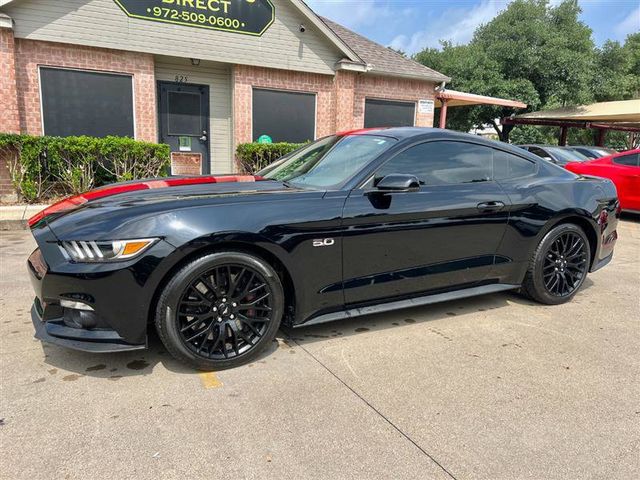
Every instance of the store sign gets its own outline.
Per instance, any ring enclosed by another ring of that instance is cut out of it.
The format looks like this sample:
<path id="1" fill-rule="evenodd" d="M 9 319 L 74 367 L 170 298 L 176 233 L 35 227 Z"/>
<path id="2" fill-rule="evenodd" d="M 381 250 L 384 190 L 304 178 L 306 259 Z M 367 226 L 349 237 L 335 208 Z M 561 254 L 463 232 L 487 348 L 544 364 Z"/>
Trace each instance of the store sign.
<path id="1" fill-rule="evenodd" d="M 434 112 L 434 101 L 432 100 L 420 100 L 419 102 L 419 106 L 418 110 L 420 114 L 433 114 Z"/>
<path id="2" fill-rule="evenodd" d="M 270 0 L 114 0 L 129 17 L 161 22 L 257 36 L 262 35 L 273 23 L 275 19 L 275 8 Z"/>

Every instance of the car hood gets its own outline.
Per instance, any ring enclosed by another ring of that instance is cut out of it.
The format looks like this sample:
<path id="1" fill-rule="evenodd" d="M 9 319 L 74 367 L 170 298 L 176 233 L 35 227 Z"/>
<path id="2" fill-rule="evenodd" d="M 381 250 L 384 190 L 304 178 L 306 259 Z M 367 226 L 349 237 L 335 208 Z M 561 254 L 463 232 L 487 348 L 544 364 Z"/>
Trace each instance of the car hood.
<path id="1" fill-rule="evenodd" d="M 93 220 L 99 222 L 102 217 L 120 218 L 132 218 L 158 215 L 168 211 L 205 205 L 256 201 L 265 195 L 283 195 L 302 192 L 303 190 L 287 186 L 281 182 L 250 176 L 222 176 L 218 177 L 184 177 L 147 180 L 114 184 L 63 200 L 47 208 L 30 219 L 28 224 L 33 228 L 48 226 L 56 233 L 69 230 L 73 225 L 85 224 Z"/>

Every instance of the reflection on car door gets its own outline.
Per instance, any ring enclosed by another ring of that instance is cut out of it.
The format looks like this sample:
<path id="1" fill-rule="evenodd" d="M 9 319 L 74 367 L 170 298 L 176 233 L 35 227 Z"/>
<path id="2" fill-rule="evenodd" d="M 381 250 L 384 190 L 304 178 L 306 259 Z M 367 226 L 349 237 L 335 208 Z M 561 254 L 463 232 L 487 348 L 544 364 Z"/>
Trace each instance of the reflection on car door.
<path id="1" fill-rule="evenodd" d="M 343 262 L 345 302 L 350 305 L 444 290 L 456 286 L 470 286 L 482 282 L 492 269 L 495 254 L 503 237 L 508 220 L 509 198 L 492 178 L 492 152 L 490 148 L 470 143 L 441 141 L 420 144 L 404 151 L 385 164 L 365 187 L 352 191 L 346 202 L 343 217 Z M 377 179 L 391 173 L 416 175 L 424 183 L 418 192 L 383 193 L 375 191 L 373 186 Z"/>

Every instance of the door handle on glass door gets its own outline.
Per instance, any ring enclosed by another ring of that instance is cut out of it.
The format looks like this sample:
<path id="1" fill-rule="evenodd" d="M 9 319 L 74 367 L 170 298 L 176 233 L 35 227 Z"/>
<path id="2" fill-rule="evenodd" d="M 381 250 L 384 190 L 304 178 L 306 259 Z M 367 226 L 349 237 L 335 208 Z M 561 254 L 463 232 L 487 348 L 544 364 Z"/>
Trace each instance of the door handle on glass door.
<path id="1" fill-rule="evenodd" d="M 203 131 L 203 135 L 200 137 L 200 141 L 205 142 L 207 142 L 208 138 L 208 133 L 207 131 Z"/>
<path id="2" fill-rule="evenodd" d="M 504 202 L 498 201 L 489 201 L 491 202 L 486 202 L 480 203 L 477 205 L 477 209 L 481 211 L 498 211 L 502 210 L 505 206 Z"/>

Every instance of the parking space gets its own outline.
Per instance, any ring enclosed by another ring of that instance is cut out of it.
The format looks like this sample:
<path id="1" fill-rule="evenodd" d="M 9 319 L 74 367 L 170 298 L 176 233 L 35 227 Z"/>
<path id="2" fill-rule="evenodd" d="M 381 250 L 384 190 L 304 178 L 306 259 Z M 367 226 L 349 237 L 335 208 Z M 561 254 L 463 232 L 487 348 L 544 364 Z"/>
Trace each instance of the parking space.
<path id="1" fill-rule="evenodd" d="M 632 216 L 621 223 L 615 258 L 608 267 L 592 275 L 571 304 L 544 308 L 510 292 L 281 332 L 269 351 L 254 363 L 236 369 L 203 375 L 173 361 L 154 334 L 148 351 L 99 356 L 60 349 L 34 341 L 29 309 L 33 297 L 24 264 L 35 243 L 28 232 L 0 232 L 0 348 L 1 368 L 0 477 L 5 478 L 139 478 L 444 479 L 639 478 L 640 469 L 640 221 Z"/>

